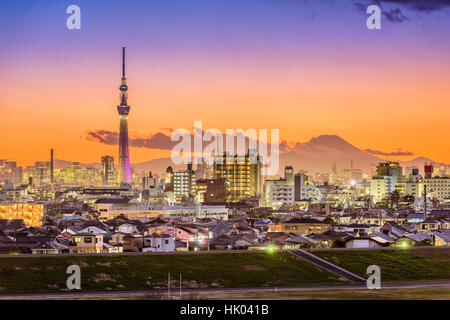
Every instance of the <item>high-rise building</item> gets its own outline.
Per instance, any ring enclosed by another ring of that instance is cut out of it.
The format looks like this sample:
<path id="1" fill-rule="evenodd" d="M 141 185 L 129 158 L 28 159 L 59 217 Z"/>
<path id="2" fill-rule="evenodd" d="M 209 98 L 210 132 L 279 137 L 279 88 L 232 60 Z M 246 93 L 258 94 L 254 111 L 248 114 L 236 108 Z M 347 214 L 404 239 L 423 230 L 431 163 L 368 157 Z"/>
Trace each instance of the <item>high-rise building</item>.
<path id="1" fill-rule="evenodd" d="M 388 162 L 384 163 L 379 163 L 376 168 L 376 175 L 372 177 L 370 187 L 370 194 L 372 197 L 373 204 L 379 202 L 387 196 L 394 191 L 397 184 L 403 181 L 402 168 L 398 162 Z M 403 186 L 399 185 L 399 190 L 400 192 Z"/>
<path id="2" fill-rule="evenodd" d="M 424 178 L 426 179 L 430 179 L 432 178 L 433 170 L 433 164 L 425 164 L 424 167 Z"/>
<path id="3" fill-rule="evenodd" d="M 266 179 L 264 183 L 264 200 L 263 204 L 267 207 L 271 207 L 277 209 L 284 205 L 293 205 L 294 201 L 294 187 L 295 181 L 293 167 L 291 166 L 286 166 L 284 172 L 284 178 L 276 179 Z"/>
<path id="4" fill-rule="evenodd" d="M 8 182 L 9 183 L 20 183 L 22 180 L 22 167 L 17 167 L 16 161 L 0 160 L 0 183 Z"/>
<path id="5" fill-rule="evenodd" d="M 80 162 L 70 162 L 66 167 L 64 176 L 64 180 L 66 184 L 78 184 L 81 180 L 81 169 Z"/>
<path id="6" fill-rule="evenodd" d="M 126 83 L 125 70 L 125 46 L 122 49 L 122 83 L 120 87 L 120 97 L 121 99 L 120 104 L 117 108 L 120 118 L 119 148 L 119 156 L 118 179 L 118 183 L 131 183 L 131 178 L 130 163 L 129 154 L 128 131 L 128 115 L 130 110 L 130 106 L 127 103 L 128 96 L 127 92 L 128 88 Z"/>
<path id="7" fill-rule="evenodd" d="M 237 155 L 231 156 L 224 153 L 224 154 L 215 158 L 214 167 L 214 179 L 226 179 L 229 183 L 229 189 L 230 201 L 236 202 L 244 198 L 261 195 L 263 186 L 261 172 L 262 164 L 259 156 L 251 155 L 248 153 L 245 155 Z"/>
<path id="8" fill-rule="evenodd" d="M 371 180 L 370 187 L 370 194 L 372 197 L 373 204 L 382 201 L 387 196 L 394 191 L 397 179 L 394 184 L 394 176 L 384 175 L 382 176 L 373 176 Z"/>
<path id="9" fill-rule="evenodd" d="M 308 177 L 306 173 L 296 173 L 294 177 L 294 201 L 300 201 L 306 199 L 307 193 L 306 195 L 306 190 L 305 186 L 307 181 L 308 181 Z"/>
<path id="10" fill-rule="evenodd" d="M 50 178 L 51 172 L 50 174 L 51 168 L 51 163 L 49 162 L 35 162 L 35 173 L 34 178 L 35 176 L 36 182 L 40 185 L 45 184 L 50 182 Z"/>
<path id="11" fill-rule="evenodd" d="M 115 175 L 114 158 L 111 156 L 106 155 L 101 158 L 101 159 L 102 181 L 104 185 L 108 185 L 115 184 L 116 179 Z"/>
<path id="12" fill-rule="evenodd" d="M 189 198 L 189 196 L 193 194 L 194 190 L 195 182 L 195 175 L 192 169 L 192 164 L 188 162 L 187 170 L 183 171 L 178 171 L 173 173 L 173 179 L 174 193 L 177 200 L 179 203 L 183 197 Z"/>
<path id="13" fill-rule="evenodd" d="M 292 185 L 294 184 L 294 171 L 292 166 L 285 166 L 284 177 L 285 181 L 286 179 L 287 184 Z"/>
<path id="14" fill-rule="evenodd" d="M 144 177 L 143 178 L 142 183 L 143 181 L 143 189 L 146 190 L 151 189 L 149 188 L 154 188 L 156 185 L 156 181 L 152 174 L 152 172 L 150 171 L 148 176 Z"/>
<path id="15" fill-rule="evenodd" d="M 169 192 L 174 191 L 173 182 L 173 170 L 171 166 L 169 166 L 166 170 L 165 179 L 164 190 L 165 192 Z"/>
<path id="16" fill-rule="evenodd" d="M 213 167 L 209 165 L 208 164 L 203 158 L 201 162 L 202 163 L 197 164 L 196 172 L 196 180 L 198 180 L 211 179 L 214 175 L 213 171 Z"/>
<path id="17" fill-rule="evenodd" d="M 229 182 L 224 179 L 206 179 L 201 181 L 206 182 L 206 191 L 203 196 L 203 203 L 208 204 L 220 204 L 225 203 L 229 201 Z"/>
<path id="18" fill-rule="evenodd" d="M 397 181 L 401 179 L 402 175 L 402 168 L 398 162 L 388 162 L 384 163 L 379 163 L 376 168 L 376 175 L 379 176 L 391 176 L 395 178 L 396 176 L 397 180 Z"/>
<path id="19" fill-rule="evenodd" d="M 440 201 L 446 201 L 450 200 L 450 178 L 448 177 L 432 177 L 428 178 L 424 178 L 424 184 L 426 187 L 428 196 L 432 198 L 432 199 L 436 199 Z"/>
<path id="20" fill-rule="evenodd" d="M 14 220 L 19 219 L 23 220 L 26 226 L 41 227 L 43 223 L 45 212 L 45 204 L 25 203 L 0 203 L 0 219 Z"/>
<path id="21" fill-rule="evenodd" d="M 50 168 L 50 183 L 53 183 L 54 181 L 54 151 L 55 150 L 51 149 L 51 153 Z"/>

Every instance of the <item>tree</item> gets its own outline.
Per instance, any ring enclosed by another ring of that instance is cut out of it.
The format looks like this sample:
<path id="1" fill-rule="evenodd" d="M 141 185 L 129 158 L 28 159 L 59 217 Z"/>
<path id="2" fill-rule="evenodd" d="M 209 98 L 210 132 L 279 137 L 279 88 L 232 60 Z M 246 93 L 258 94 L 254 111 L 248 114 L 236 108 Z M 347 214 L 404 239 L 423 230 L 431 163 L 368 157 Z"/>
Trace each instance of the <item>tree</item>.
<path id="1" fill-rule="evenodd" d="M 99 221 L 100 213 L 96 211 L 92 211 L 94 212 L 90 212 L 86 214 L 86 217 L 90 220 L 92 220 Z"/>
<path id="2" fill-rule="evenodd" d="M 393 211 L 398 210 L 400 199 L 401 201 L 401 196 L 399 191 L 398 190 L 394 190 L 393 192 L 388 194 L 381 202 L 381 203 L 380 207 L 384 209 L 392 212 Z"/>
<path id="3" fill-rule="evenodd" d="M 403 196 L 401 201 L 402 203 L 402 207 L 406 209 L 413 209 L 415 200 L 415 197 L 412 195 L 407 195 Z"/>
<path id="4" fill-rule="evenodd" d="M 331 217 L 330 216 L 326 217 L 323 221 L 325 223 L 333 226 L 337 224 L 336 223 L 334 219 Z"/>
<path id="5" fill-rule="evenodd" d="M 426 240 L 423 240 L 416 245 L 418 246 L 431 246 L 433 245 L 431 241 L 428 239 L 424 239 Z"/>

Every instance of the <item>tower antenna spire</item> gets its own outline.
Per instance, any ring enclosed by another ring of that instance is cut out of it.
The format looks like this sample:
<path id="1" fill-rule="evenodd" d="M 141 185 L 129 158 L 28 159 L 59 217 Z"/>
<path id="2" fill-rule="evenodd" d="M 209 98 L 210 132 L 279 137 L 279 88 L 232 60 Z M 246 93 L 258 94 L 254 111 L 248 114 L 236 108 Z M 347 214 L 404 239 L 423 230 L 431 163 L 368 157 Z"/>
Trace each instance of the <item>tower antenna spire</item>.
<path id="1" fill-rule="evenodd" d="M 122 47 L 123 62 L 122 69 L 122 78 L 125 79 L 125 51 L 126 47 Z"/>

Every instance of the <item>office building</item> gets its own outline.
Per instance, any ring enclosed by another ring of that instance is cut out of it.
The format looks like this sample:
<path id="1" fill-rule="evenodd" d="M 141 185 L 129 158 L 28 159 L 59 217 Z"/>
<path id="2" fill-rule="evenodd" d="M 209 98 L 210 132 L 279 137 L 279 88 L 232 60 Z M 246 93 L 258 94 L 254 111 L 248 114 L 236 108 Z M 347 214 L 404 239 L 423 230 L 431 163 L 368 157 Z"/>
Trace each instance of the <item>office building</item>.
<path id="1" fill-rule="evenodd" d="M 101 167 L 102 181 L 103 185 L 114 185 L 116 182 L 116 174 L 114 164 L 114 158 L 111 156 L 106 155 L 101 158 Z"/>

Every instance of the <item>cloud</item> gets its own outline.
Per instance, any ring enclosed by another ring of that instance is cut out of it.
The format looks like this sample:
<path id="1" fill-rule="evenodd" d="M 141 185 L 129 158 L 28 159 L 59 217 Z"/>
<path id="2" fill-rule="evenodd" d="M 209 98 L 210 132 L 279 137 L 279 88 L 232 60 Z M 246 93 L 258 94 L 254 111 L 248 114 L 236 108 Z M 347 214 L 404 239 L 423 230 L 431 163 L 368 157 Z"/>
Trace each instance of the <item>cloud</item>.
<path id="1" fill-rule="evenodd" d="M 162 132 L 158 132 L 148 136 L 143 136 L 129 135 L 129 146 L 133 147 L 166 150 L 172 150 L 174 146 L 178 144 L 181 140 L 175 141 L 171 141 L 171 131 L 168 135 Z M 119 137 L 119 133 L 105 130 L 87 131 L 85 138 L 90 141 L 108 145 L 118 145 Z M 223 144 L 223 150 L 225 150 L 226 134 L 222 134 Z M 191 133 L 191 149 L 194 150 L 194 139 Z M 245 150 L 247 150 L 249 143 L 249 139 L 245 138 Z M 212 142 L 209 141 L 203 141 L 203 148 Z M 205 132 L 197 132 L 197 134 L 203 136 Z M 237 146 L 237 141 L 235 137 L 235 151 Z M 270 143 L 267 143 L 267 147 L 270 151 Z M 236 132 L 236 135 L 243 135 L 242 133 Z M 168 131 L 169 128 L 165 128 L 164 131 Z M 212 141 L 216 141 L 214 137 Z"/>
<path id="2" fill-rule="evenodd" d="M 390 152 L 385 152 L 377 150 L 367 149 L 365 151 L 374 155 L 391 156 L 409 156 L 414 155 L 412 152 L 408 151 L 402 151 L 400 148 L 396 150 L 398 151 Z"/>
<path id="3" fill-rule="evenodd" d="M 376 4 L 381 7 L 383 16 L 390 22 L 399 23 L 409 21 L 409 19 L 398 6 L 402 6 L 403 8 L 407 8 L 411 10 L 423 13 L 427 13 L 446 9 L 450 7 L 450 0 L 360 0 L 353 2 L 356 9 L 360 12 L 366 12 L 367 7 L 372 4 Z M 390 6 L 387 8 L 383 5 Z"/>
<path id="4" fill-rule="evenodd" d="M 398 5 L 403 5 L 420 12 L 428 12 L 440 10 L 445 9 L 450 7 L 450 0 L 378 0 L 374 2 L 381 3 L 386 3 Z"/>
<path id="5" fill-rule="evenodd" d="M 87 135 L 86 139 L 90 141 L 93 141 L 109 145 L 114 145 L 118 144 L 118 133 L 105 130 L 99 130 L 95 131 L 91 131 L 87 132 Z"/>
<path id="6" fill-rule="evenodd" d="M 129 145 L 133 147 L 144 148 L 150 148 L 168 150 L 172 149 L 176 142 L 172 142 L 170 136 L 160 132 L 153 135 L 147 136 L 129 136 Z M 117 145 L 119 140 L 119 133 L 111 131 L 104 130 L 88 131 L 86 137 L 87 140 L 97 142 L 108 145 Z"/>
<path id="7" fill-rule="evenodd" d="M 395 8 L 393 9 L 389 9 L 389 11 L 383 11 L 383 16 L 387 18 L 388 21 L 393 22 L 401 22 L 408 21 L 409 19 L 409 18 L 405 16 L 399 8 Z"/>

